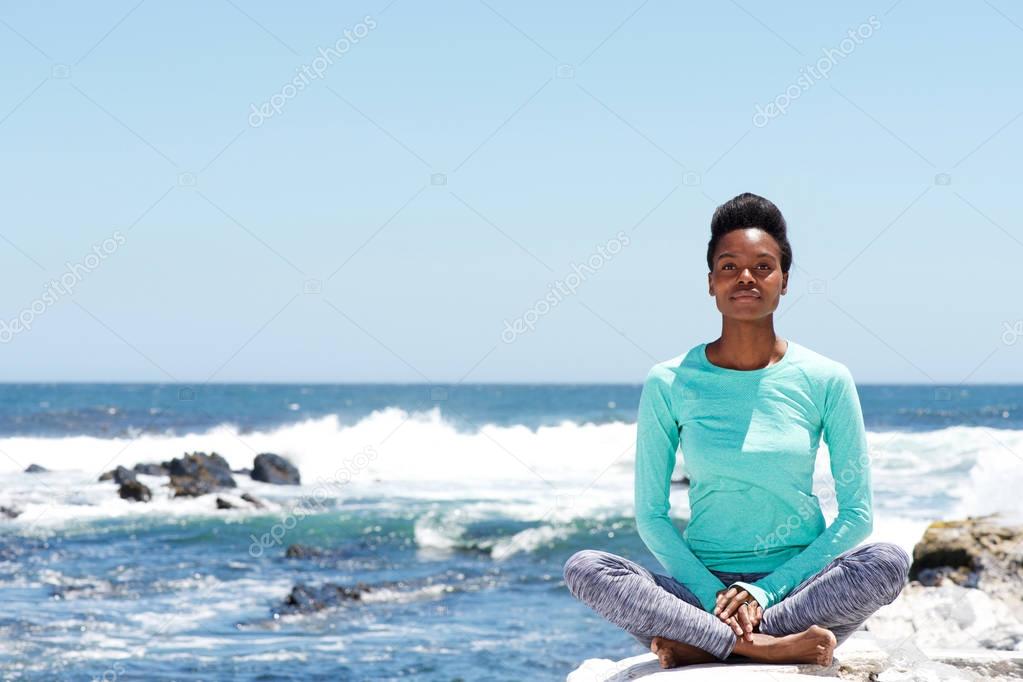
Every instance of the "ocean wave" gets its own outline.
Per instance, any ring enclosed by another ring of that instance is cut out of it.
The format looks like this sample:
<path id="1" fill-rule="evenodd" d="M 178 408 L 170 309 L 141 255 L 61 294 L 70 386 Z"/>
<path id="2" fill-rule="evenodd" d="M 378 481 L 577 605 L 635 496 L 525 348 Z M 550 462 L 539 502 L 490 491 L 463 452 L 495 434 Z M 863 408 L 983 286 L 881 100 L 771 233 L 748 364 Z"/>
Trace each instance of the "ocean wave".
<path id="1" fill-rule="evenodd" d="M 426 412 L 409 412 L 391 407 L 375 412 L 352 425 L 343 425 L 336 416 L 311 419 L 264 431 L 246 432 L 226 423 L 204 432 L 179 435 L 140 434 L 135 437 L 104 438 L 80 436 L 58 438 L 17 436 L 0 439 L 0 450 L 8 455 L 0 461 L 0 473 L 14 473 L 34 463 L 52 470 L 76 470 L 99 474 L 118 465 L 130 466 L 137 462 L 160 462 L 190 451 L 217 451 L 235 468 L 250 466 L 255 453 L 274 452 L 289 458 L 299 466 L 305 480 L 334 479 L 348 470 L 352 478 L 390 480 L 448 481 L 463 479 L 486 480 L 541 480 L 545 477 L 561 478 L 598 469 L 619 457 L 623 466 L 634 439 L 634 426 L 623 423 L 581 424 L 566 421 L 557 426 L 541 427 L 483 425 L 475 432 L 460 431 L 455 421 L 442 417 L 439 407 Z"/>
<path id="2" fill-rule="evenodd" d="M 484 425 L 474 432 L 461 431 L 437 409 L 414 413 L 390 407 L 373 413 L 354 424 L 344 425 L 334 416 L 310 419 L 265 431 L 246 433 L 226 424 L 204 432 L 177 436 L 146 434 L 133 438 L 98 438 L 81 436 L 60 438 L 11 437 L 0 440 L 0 505 L 15 506 L 24 513 L 15 521 L 35 524 L 111 517 L 220 515 L 209 498 L 173 499 L 159 477 L 140 477 L 154 492 L 153 502 L 142 504 L 120 500 L 112 483 L 95 481 L 99 474 L 116 466 L 165 461 L 189 451 L 217 451 L 235 468 L 250 466 L 255 453 L 274 452 L 289 458 L 301 469 L 303 486 L 270 486 L 236 474 L 239 488 L 230 493 L 251 492 L 268 503 L 268 510 L 228 511 L 229 516 L 288 513 L 293 508 L 315 506 L 313 500 L 330 500 L 332 504 L 364 504 L 382 511 L 403 506 L 405 500 L 460 501 L 460 508 L 475 502 L 497 501 L 505 506 L 492 509 L 493 518 L 543 521 L 556 530 L 559 524 L 605 512 L 628 513 L 632 503 L 635 426 L 623 423 L 579 424 L 571 422 L 539 427 Z M 910 518 L 931 518 L 1017 509 L 1011 492 L 1023 484 L 1023 431 L 958 426 L 929 432 L 877 431 L 868 432 L 877 507 Z M 415 540 L 419 546 L 439 549 L 472 546 L 491 552 L 467 535 L 466 519 L 446 515 L 417 522 Z M 825 446 L 822 442 L 816 467 L 815 490 L 833 488 Z M 672 487 L 672 514 L 686 515 L 687 502 L 684 488 Z M 542 543 L 542 532 L 521 527 L 518 544 Z M 833 495 L 820 495 L 825 516 L 835 513 Z M 31 462 L 53 471 L 39 475 L 20 472 Z M 683 452 L 676 476 L 684 470 Z"/>

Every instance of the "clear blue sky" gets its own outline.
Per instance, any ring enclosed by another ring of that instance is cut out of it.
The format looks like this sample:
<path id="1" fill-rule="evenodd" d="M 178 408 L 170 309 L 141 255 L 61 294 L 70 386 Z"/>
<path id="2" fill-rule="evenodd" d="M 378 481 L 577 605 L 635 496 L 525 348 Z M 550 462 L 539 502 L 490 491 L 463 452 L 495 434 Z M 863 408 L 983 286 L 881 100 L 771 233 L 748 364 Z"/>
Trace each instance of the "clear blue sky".
<path id="1" fill-rule="evenodd" d="M 307 3 L 127 1 L 123 2 L 4 3 L 0 8 L 0 268 L 0 319 L 30 318 L 30 329 L 11 330 L 0 348 L 3 378 L 9 381 L 522 381 L 639 382 L 651 364 L 718 336 L 721 318 L 706 290 L 705 250 L 713 207 L 740 192 L 753 191 L 776 201 L 788 219 L 796 265 L 776 320 L 777 332 L 849 365 L 859 383 L 1023 381 L 1023 328 L 1020 297 L 1023 227 L 1014 205 L 1021 187 L 1023 10 L 1009 2 L 767 3 L 579 2 Z M 501 332 L 621 231 L 630 241 L 509 344 Z M 347 32 L 358 37 L 301 91 L 287 91 L 278 112 L 253 127 L 252 106 L 268 101 Z M 124 237 L 94 268 L 79 269 L 72 293 L 43 296 L 48 284 L 117 232 Z M 754 113 L 791 89 L 786 113 L 754 125 Z M 827 79 L 807 74 L 828 49 L 832 64 Z M 859 28 L 870 36 L 843 44 Z"/>

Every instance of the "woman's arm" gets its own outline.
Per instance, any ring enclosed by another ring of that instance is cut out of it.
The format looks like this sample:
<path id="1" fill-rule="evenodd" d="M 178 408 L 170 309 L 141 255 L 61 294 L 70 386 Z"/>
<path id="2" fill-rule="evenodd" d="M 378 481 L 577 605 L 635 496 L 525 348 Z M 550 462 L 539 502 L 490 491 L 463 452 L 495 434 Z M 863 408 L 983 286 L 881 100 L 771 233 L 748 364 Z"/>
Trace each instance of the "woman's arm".
<path id="1" fill-rule="evenodd" d="M 669 518 L 670 477 L 674 467 L 679 439 L 678 426 L 670 408 L 667 370 L 655 366 L 647 376 L 641 395 L 638 416 L 635 468 L 635 509 L 637 529 L 641 538 L 651 552 L 672 577 L 687 586 L 698 598 L 706 611 L 711 612 L 715 605 L 717 591 L 724 588 L 722 581 L 712 574 L 693 553 L 677 528 Z"/>
<path id="2" fill-rule="evenodd" d="M 831 472 L 834 478 L 838 509 L 837 517 L 818 537 L 801 552 L 784 563 L 767 576 L 751 584 L 739 582 L 733 583 L 747 590 L 765 609 L 782 600 L 792 589 L 823 568 L 838 555 L 856 546 L 870 535 L 872 528 L 872 498 L 870 461 L 860 402 L 853 378 L 845 366 L 841 364 L 840 369 L 827 383 L 822 413 L 823 437 L 829 448 Z"/>

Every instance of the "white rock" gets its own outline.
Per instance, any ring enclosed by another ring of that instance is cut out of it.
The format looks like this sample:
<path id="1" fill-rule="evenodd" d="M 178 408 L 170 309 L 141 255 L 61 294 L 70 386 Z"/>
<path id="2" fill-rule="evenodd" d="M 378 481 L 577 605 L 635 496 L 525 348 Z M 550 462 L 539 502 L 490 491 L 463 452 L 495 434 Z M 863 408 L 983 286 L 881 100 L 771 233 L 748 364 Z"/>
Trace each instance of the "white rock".
<path id="1" fill-rule="evenodd" d="M 566 682 L 623 682 L 627 680 L 646 679 L 658 682 L 673 680 L 726 682 L 759 679 L 778 682 L 827 678 L 861 681 L 896 682 L 995 681 L 1023 679 L 1023 652 L 977 649 L 919 649 L 911 639 L 879 640 L 874 633 L 860 630 L 836 649 L 832 665 L 827 667 L 813 665 L 741 663 L 713 663 L 662 670 L 654 653 L 647 653 L 615 662 L 607 659 L 589 659 L 566 677 Z"/>
<path id="2" fill-rule="evenodd" d="M 937 587 L 923 587 L 915 582 L 906 586 L 895 601 L 879 610 L 867 621 L 866 628 L 881 641 L 911 640 L 918 646 L 924 648 L 974 648 L 1004 650 L 1018 650 L 1023 643 L 1023 623 L 1005 602 L 992 598 L 981 590 L 966 588 L 950 583 Z"/>

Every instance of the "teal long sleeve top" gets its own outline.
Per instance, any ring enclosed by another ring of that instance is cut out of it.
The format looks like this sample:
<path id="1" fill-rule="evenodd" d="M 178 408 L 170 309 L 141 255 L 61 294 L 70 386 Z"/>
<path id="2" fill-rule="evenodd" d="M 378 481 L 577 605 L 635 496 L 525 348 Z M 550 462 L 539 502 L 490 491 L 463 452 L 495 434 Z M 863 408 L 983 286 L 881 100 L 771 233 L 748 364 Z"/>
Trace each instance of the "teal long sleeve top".
<path id="1" fill-rule="evenodd" d="M 748 371 L 723 368 L 708 362 L 704 342 L 678 357 L 654 365 L 644 381 L 638 413 L 635 471 L 635 510 L 638 533 L 650 551 L 672 577 L 690 587 L 706 611 L 713 612 L 717 592 L 727 586 L 710 571 L 769 573 L 753 583 L 732 583 L 746 589 L 765 610 L 783 599 L 792 589 L 827 565 L 832 559 L 862 542 L 872 531 L 872 494 L 869 456 L 859 396 L 848 368 L 790 340 L 784 355 L 776 364 Z M 822 435 L 828 447 L 838 515 L 827 527 L 812 487 L 816 455 Z M 669 517 L 670 478 L 680 446 L 689 483 L 690 520 L 682 534 Z"/>

